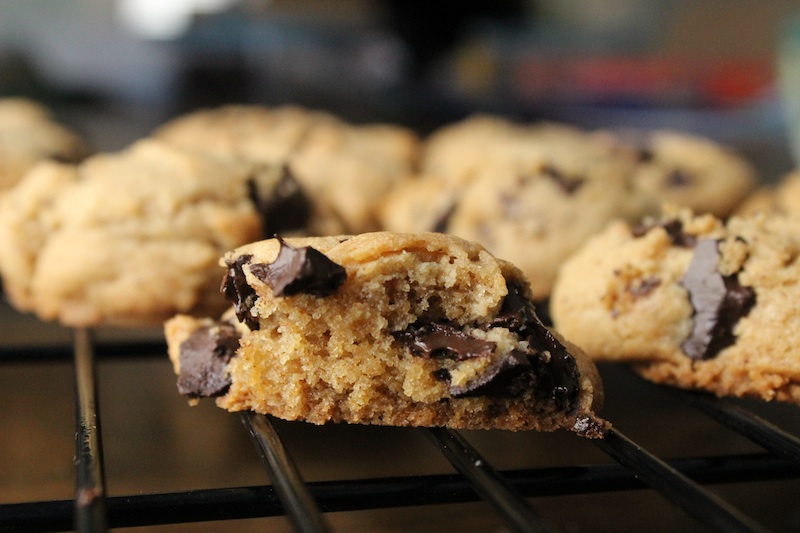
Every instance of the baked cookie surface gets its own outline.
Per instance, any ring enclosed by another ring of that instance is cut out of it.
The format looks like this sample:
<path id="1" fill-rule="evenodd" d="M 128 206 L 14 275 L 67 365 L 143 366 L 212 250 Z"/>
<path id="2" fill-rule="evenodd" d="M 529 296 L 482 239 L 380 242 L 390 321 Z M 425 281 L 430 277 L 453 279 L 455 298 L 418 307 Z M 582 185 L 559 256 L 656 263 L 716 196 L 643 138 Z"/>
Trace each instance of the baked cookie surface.
<path id="1" fill-rule="evenodd" d="M 605 134 L 584 132 L 568 126 L 550 123 L 523 125 L 491 117 L 479 116 L 441 130 L 428 141 L 423 162 L 424 174 L 401 184 L 390 192 L 380 207 L 379 217 L 384 228 L 391 231 L 440 231 L 478 242 L 493 254 L 511 262 L 521 269 L 529 280 L 535 300 L 548 299 L 559 265 L 581 244 L 609 221 L 618 218 L 632 220 L 639 217 L 642 209 L 630 181 L 638 163 L 636 154 Z"/>
<path id="2" fill-rule="evenodd" d="M 771 213 L 800 214 L 800 171 L 796 170 L 784 176 L 778 183 L 761 187 L 748 197 L 737 209 L 736 214 L 744 216 L 760 213 Z"/>
<path id="3" fill-rule="evenodd" d="M 78 165 L 43 162 L 32 169 L 18 185 L 0 198 L 0 271 L 9 300 L 20 310 L 35 312 L 40 318 L 74 326 L 157 324 L 176 313 L 206 308 L 221 309 L 216 292 L 223 269 L 218 266 L 218 257 L 226 250 L 261 237 L 262 222 L 251 196 L 254 189 L 268 190 L 278 179 L 264 176 L 250 166 L 229 163 L 185 152 L 153 140 L 143 140 L 120 152 L 94 155 Z"/>
<path id="4" fill-rule="evenodd" d="M 700 136 L 669 130 L 654 130 L 641 134 L 638 140 L 640 161 L 633 179 L 637 194 L 641 197 L 645 214 L 656 214 L 664 203 L 685 206 L 699 214 L 708 213 L 724 218 L 732 214 L 756 186 L 756 172 L 750 163 L 731 149 L 721 144 Z"/>
<path id="5" fill-rule="evenodd" d="M 611 224 L 564 264 L 553 292 L 551 311 L 556 327 L 597 361 L 629 362 L 636 371 L 655 382 L 707 390 L 719 395 L 748 396 L 800 404 L 800 316 L 795 305 L 800 294 L 800 264 L 797 259 L 800 248 L 799 219 L 788 216 L 733 217 L 725 223 L 710 215 L 696 216 L 681 210 L 635 228 L 623 223 Z"/>
<path id="6" fill-rule="evenodd" d="M 602 404 L 602 387 L 595 367 L 582 352 L 545 328 L 536 317 L 523 274 L 509 263 L 494 258 L 479 245 L 441 234 L 400 234 L 381 232 L 346 237 L 270 240 L 247 245 L 227 254 L 224 292 L 233 303 L 238 321 L 229 316 L 221 322 L 176 316 L 165 325 L 169 350 L 183 393 L 191 397 L 217 396 L 217 405 L 232 411 L 248 409 L 286 419 L 322 423 L 335 421 L 392 425 L 551 430 L 567 428 L 589 437 L 601 436 L 608 425 L 593 414 Z M 231 349 L 230 337 L 238 338 L 238 348 Z M 220 371 L 228 378 L 220 383 Z"/>
<path id="7" fill-rule="evenodd" d="M 183 148 L 207 153 L 220 158 L 274 165 L 286 165 L 324 217 L 318 219 L 311 234 L 358 233 L 377 229 L 374 206 L 391 186 L 411 173 L 417 163 L 418 139 L 409 129 L 387 124 L 355 125 L 323 112 L 292 106 L 270 108 L 256 105 L 230 105 L 217 108 L 204 109 L 175 118 L 154 132 L 156 138 Z"/>
<path id="8" fill-rule="evenodd" d="M 632 222 L 649 215 L 657 215 L 665 202 L 685 206 L 698 212 L 727 216 L 755 186 L 754 173 L 750 164 L 729 148 L 705 138 L 674 131 L 662 130 L 641 132 L 587 131 L 568 125 L 549 122 L 519 123 L 493 115 L 477 115 L 441 128 L 424 141 L 420 175 L 391 190 L 378 209 L 382 228 L 392 231 L 440 231 L 478 242 L 492 253 L 520 267 L 530 281 L 536 300 L 548 299 L 560 264 L 591 236 L 614 218 Z"/>
<path id="9" fill-rule="evenodd" d="M 27 170 L 40 160 L 53 159 L 60 161 L 77 161 L 88 154 L 88 149 L 85 143 L 76 132 L 56 122 L 44 106 L 34 101 L 23 98 L 0 98 L 0 191 L 10 188 L 20 180 Z"/>

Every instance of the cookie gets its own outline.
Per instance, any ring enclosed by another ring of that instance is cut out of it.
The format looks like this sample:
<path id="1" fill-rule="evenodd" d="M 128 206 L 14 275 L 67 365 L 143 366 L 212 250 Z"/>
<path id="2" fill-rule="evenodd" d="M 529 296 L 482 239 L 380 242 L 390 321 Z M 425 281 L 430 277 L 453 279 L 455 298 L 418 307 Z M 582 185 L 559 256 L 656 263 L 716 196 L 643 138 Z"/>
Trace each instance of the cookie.
<path id="1" fill-rule="evenodd" d="M 273 108 L 255 105 L 227 105 L 222 107 L 202 109 L 179 116 L 158 127 L 151 135 L 157 139 L 188 150 L 199 150 L 216 157 L 227 159 L 249 160 L 273 164 L 285 163 L 301 144 L 308 131 L 317 123 L 336 120 L 332 115 L 289 105 Z"/>
<path id="2" fill-rule="evenodd" d="M 633 197 L 628 194 L 623 175 L 616 172 L 617 165 L 614 160 L 587 162 L 585 166 L 570 167 L 549 159 L 525 165 L 512 165 L 487 169 L 479 174 L 462 194 L 453 208 L 444 227 L 448 233 L 479 242 L 494 254 L 515 264 L 524 271 L 530 282 L 534 298 L 541 300 L 548 299 L 560 265 L 588 238 L 609 221 L 619 218 L 628 219 L 635 217 L 636 210 Z"/>
<path id="3" fill-rule="evenodd" d="M 557 158 L 567 154 L 578 147 L 579 153 L 591 136 L 576 127 L 554 122 L 519 123 L 499 116 L 478 114 L 440 128 L 425 140 L 420 166 L 422 173 L 438 176 L 448 182 L 457 185 L 468 182 L 471 178 L 475 168 L 540 159 L 555 152 Z"/>
<path id="4" fill-rule="evenodd" d="M 592 239 L 563 266 L 551 297 L 551 312 L 556 327 L 597 361 L 627 362 L 642 375 L 658 383 L 705 390 L 718 394 L 800 403 L 800 315 L 797 311 L 800 243 L 799 218 L 785 215 L 732 217 L 725 223 L 709 214 L 696 216 L 684 210 L 666 212 L 663 217 L 635 227 L 621 222 L 613 223 Z"/>
<path id="5" fill-rule="evenodd" d="M 376 215 L 381 229 L 396 232 L 446 232 L 449 220 L 458 203 L 458 199 L 465 188 L 454 187 L 437 175 L 425 174 L 411 177 L 398 183 L 390 189 L 378 203 L 376 209 Z"/>
<path id="6" fill-rule="evenodd" d="M 795 171 L 786 175 L 776 184 L 762 186 L 747 198 L 737 209 L 736 214 L 744 216 L 762 212 L 769 213 L 787 213 L 800 214 L 800 171 Z"/>
<path id="7" fill-rule="evenodd" d="M 234 305 L 232 313 L 221 321 L 176 316 L 164 326 L 181 393 L 193 398 L 215 396 L 218 405 L 231 411 L 252 410 L 290 420 L 303 420 L 314 423 L 341 422 L 406 426 L 556 430 L 563 427 L 589 437 L 601 436 L 608 425 L 593 413 L 602 403 L 602 387 L 595 367 L 582 352 L 542 325 L 536 316 L 523 274 L 509 263 L 495 258 L 477 244 L 436 233 L 406 234 L 380 232 L 349 236 L 263 241 L 243 246 L 225 255 L 226 275 L 222 290 Z"/>
<path id="8" fill-rule="evenodd" d="M 23 98 L 2 98 L 0 102 L 0 191 L 10 188 L 21 179 L 25 172 L 37 162 L 44 159 L 53 159 L 61 161 L 77 161 L 88 154 L 87 146 L 77 133 L 55 121 L 46 108 L 37 102 Z"/>
<path id="9" fill-rule="evenodd" d="M 205 152 L 221 158 L 271 164 L 285 164 L 313 201 L 327 217 L 316 226 L 322 229 L 316 233 L 362 232 L 377 229 L 373 207 L 392 185 L 412 173 L 417 161 L 418 139 L 411 131 L 397 126 L 382 124 L 353 125 L 326 113 L 293 106 L 270 108 L 254 105 L 237 105 L 197 111 L 175 119 L 155 131 L 153 135 L 161 140 L 188 149 Z"/>
<path id="10" fill-rule="evenodd" d="M 341 121 L 319 123 L 310 130 L 303 143 L 290 158 L 288 164 L 300 183 L 310 192 L 311 196 L 327 203 L 343 223 L 346 233 L 359 233 L 379 229 L 376 212 L 377 206 L 391 188 L 414 173 L 418 156 L 418 139 L 412 132 L 398 126 L 382 124 L 350 125 Z"/>
<path id="11" fill-rule="evenodd" d="M 0 199 L 0 271 L 9 300 L 20 310 L 32 311 L 45 320 L 57 320 L 68 326 L 125 325 L 158 324 L 177 312 L 222 311 L 217 293 L 222 272 L 217 259 L 226 250 L 262 238 L 265 225 L 274 229 L 291 227 L 293 218 L 305 219 L 304 205 L 293 193 L 292 180 L 282 170 L 220 160 L 181 150 L 148 138 L 120 152 L 97 154 L 76 165 L 41 162 Z M 260 216 L 258 207 L 269 210 L 269 215 Z"/>
<path id="12" fill-rule="evenodd" d="M 745 159 L 726 146 L 700 136 L 669 130 L 656 130 L 638 135 L 636 142 L 640 148 L 640 160 L 633 181 L 644 205 L 644 213 L 656 214 L 663 203 L 685 206 L 697 213 L 709 213 L 722 218 L 731 215 L 757 184 L 754 167 Z"/>
<path id="13" fill-rule="evenodd" d="M 478 242 L 495 255 L 511 262 L 521 269 L 530 281 L 534 299 L 548 299 L 559 265 L 588 238 L 609 221 L 618 218 L 633 220 L 639 217 L 641 209 L 630 181 L 637 163 L 634 152 L 620 148 L 609 136 L 581 132 L 573 128 L 551 124 L 533 125 L 526 129 L 519 125 L 483 118 L 470 120 L 435 137 L 436 166 L 441 174 L 428 169 L 428 174 L 406 182 L 390 192 L 380 207 L 379 215 L 383 228 L 392 231 L 440 231 Z M 457 167 L 455 156 L 449 169 L 443 156 L 461 142 L 467 147 L 472 145 L 463 138 L 470 137 L 477 143 L 480 138 L 489 148 L 474 153 L 485 157 L 472 161 L 467 169 L 465 157 L 460 160 L 465 166 Z"/>

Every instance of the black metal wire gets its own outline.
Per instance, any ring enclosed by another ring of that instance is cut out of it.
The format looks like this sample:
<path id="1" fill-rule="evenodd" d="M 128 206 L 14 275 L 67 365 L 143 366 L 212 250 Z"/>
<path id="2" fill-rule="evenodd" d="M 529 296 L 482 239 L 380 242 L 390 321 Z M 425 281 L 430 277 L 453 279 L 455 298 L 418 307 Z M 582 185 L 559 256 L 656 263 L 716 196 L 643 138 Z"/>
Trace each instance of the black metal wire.
<path id="1" fill-rule="evenodd" d="M 45 345 L 27 345 L 3 346 L 0 350 L 0 363 L 23 363 L 27 364 L 39 362 L 46 363 L 57 361 L 71 361 L 74 353 L 74 346 L 61 344 Z M 167 351 L 166 343 L 162 341 L 108 341 L 98 342 L 96 340 L 92 342 L 94 359 L 138 357 L 164 357 Z"/>
<path id="2" fill-rule="evenodd" d="M 800 466 L 800 438 L 788 433 L 775 425 L 747 410 L 715 397 L 705 394 L 675 389 L 673 392 L 689 404 L 701 410 L 713 418 L 775 454 L 788 460 Z"/>
<path id="3" fill-rule="evenodd" d="M 273 486 L 253 487 L 221 488 L 170 493 L 109 497 L 107 501 L 109 526 L 113 528 L 279 516 L 286 514 Z M 481 500 L 472 484 L 459 474 L 446 474 L 316 482 L 308 482 L 308 489 L 323 512 L 335 512 L 472 502 Z M 503 471 L 499 473 L 515 491 L 526 497 L 563 496 L 649 489 L 635 471 L 616 463 L 594 465 L 551 467 Z M 668 461 L 670 467 L 704 484 L 751 483 L 798 478 L 800 469 L 784 460 L 765 453 L 687 458 Z M 0 532 L 50 532 L 69 530 L 72 524 L 72 500 L 0 504 Z"/>
<path id="4" fill-rule="evenodd" d="M 330 530 L 295 466 L 272 424 L 266 416 L 247 411 L 242 414 L 242 421 L 253 439 L 260 456 L 277 493 L 297 531 L 305 533 L 322 533 Z"/>
<path id="5" fill-rule="evenodd" d="M 477 501 L 482 497 L 499 507 L 516 506 L 521 497 L 573 494 L 654 488 L 704 525 L 719 531 L 760 531 L 764 528 L 697 484 L 709 484 L 797 478 L 799 474 L 797 458 L 797 439 L 749 412 L 700 395 L 678 392 L 710 415 L 766 447 L 774 453 L 662 461 L 642 449 L 615 429 L 598 445 L 620 464 L 529 469 L 496 473 L 458 434 L 433 430 L 429 433 L 451 452 L 458 449 L 456 458 L 448 457 L 464 476 L 441 475 L 340 481 L 304 484 L 300 478 L 276 483 L 275 478 L 297 471 L 289 459 L 290 468 L 279 467 L 275 474 L 270 473 L 274 486 L 208 490 L 166 494 L 106 497 L 94 371 L 97 356 L 163 355 L 166 350 L 164 342 L 132 342 L 93 344 L 89 331 L 76 329 L 73 348 L 76 382 L 76 447 L 77 487 L 75 500 L 0 505 L 0 531 L 60 531 L 74 527 L 81 531 L 103 531 L 108 527 L 128 527 L 290 514 L 300 531 L 328 531 L 319 509 L 326 512 Z M 244 419 L 268 468 L 277 451 L 279 464 L 289 457 L 266 418 L 246 415 Z M 34 353 L 34 360 L 57 361 L 64 357 L 63 347 L 47 353 Z M 2 349 L 0 364 L 32 355 L 27 352 Z M 521 521 L 535 524 L 538 518 L 528 505 L 528 516 Z M 256 420 L 263 419 L 270 429 L 253 427 Z M 497 481 L 503 490 L 486 489 Z M 475 476 L 475 470 L 483 477 L 488 472 L 489 481 Z M 279 493 L 288 485 L 290 496 Z"/>
<path id="6" fill-rule="evenodd" d="M 105 487 L 100 419 L 97 407 L 97 400 L 94 356 L 90 332 L 85 329 L 76 329 L 74 333 L 74 346 L 76 425 L 76 492 L 74 504 L 75 514 L 75 530 L 82 532 L 100 533 L 107 530 L 106 513 Z"/>
<path id="7" fill-rule="evenodd" d="M 522 533 L 551 533 L 555 530 L 540 517 L 529 503 L 523 499 L 461 435 L 445 428 L 429 428 L 427 433 L 442 453 L 458 471 L 468 479 L 479 495 L 494 506 L 508 521 L 515 530 Z"/>
<path id="8" fill-rule="evenodd" d="M 759 532 L 767 529 L 711 493 L 665 462 L 646 451 L 613 427 L 603 439 L 594 440 L 598 446 L 619 463 L 636 471 L 643 481 L 655 489 L 698 521 L 713 530 L 727 533 L 734 532 Z"/>

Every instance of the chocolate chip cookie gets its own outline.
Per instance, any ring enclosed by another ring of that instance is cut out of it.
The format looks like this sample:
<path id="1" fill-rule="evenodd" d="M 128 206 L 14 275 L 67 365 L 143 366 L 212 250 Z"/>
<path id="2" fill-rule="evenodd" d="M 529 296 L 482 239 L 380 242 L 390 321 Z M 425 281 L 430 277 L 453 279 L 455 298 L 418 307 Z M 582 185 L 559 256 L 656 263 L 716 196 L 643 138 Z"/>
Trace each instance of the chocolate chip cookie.
<path id="1" fill-rule="evenodd" d="M 2 98 L 0 102 L 0 191 L 9 188 L 19 181 L 27 170 L 37 162 L 44 159 L 53 159 L 61 161 L 77 161 L 87 155 L 88 150 L 86 144 L 77 133 L 65 126 L 56 122 L 44 106 L 34 101 L 23 98 Z"/>
<path id="2" fill-rule="evenodd" d="M 732 217 L 725 223 L 711 215 L 695 216 L 685 210 L 665 212 L 662 217 L 634 227 L 618 221 L 593 238 L 564 265 L 553 292 L 550 309 L 557 328 L 596 360 L 629 362 L 636 371 L 655 382 L 707 390 L 720 395 L 748 396 L 800 404 L 800 315 L 797 311 L 800 273 L 800 218 L 785 215 Z"/>
<path id="3" fill-rule="evenodd" d="M 386 196 L 378 211 L 383 228 L 392 231 L 442 231 L 482 243 L 490 252 L 519 266 L 530 281 L 534 297 L 542 302 L 548 298 L 560 266 L 584 241 L 613 219 L 632 222 L 659 212 L 663 202 L 675 203 L 700 211 L 727 217 L 755 184 L 753 168 L 733 151 L 707 139 L 671 131 L 651 131 L 632 136 L 630 132 L 588 131 L 559 123 L 519 123 L 493 116 L 477 115 L 438 130 L 425 143 L 421 166 L 423 175 L 398 185 Z"/>
<path id="4" fill-rule="evenodd" d="M 435 134 L 424 160 L 426 174 L 405 182 L 391 191 L 380 207 L 379 216 L 384 228 L 393 231 L 440 231 L 478 242 L 494 254 L 518 266 L 530 281 L 534 299 L 548 299 L 559 265 L 587 238 L 613 218 L 634 220 L 641 214 L 641 206 L 630 181 L 638 162 L 634 152 L 620 145 L 608 134 L 582 132 L 574 128 L 552 124 L 520 125 L 480 116 Z M 459 142 L 465 153 L 457 158 Z"/>
<path id="5" fill-rule="evenodd" d="M 398 126 L 383 124 L 354 125 L 329 114 L 293 106 L 270 108 L 254 105 L 231 105 L 201 110 L 173 119 L 152 134 L 161 140 L 188 149 L 208 153 L 217 157 L 261 163 L 286 165 L 323 216 L 317 219 L 315 234 L 357 233 L 377 229 L 373 207 L 391 186 L 411 173 L 416 166 L 419 138 L 409 130 Z"/>
<path id="6" fill-rule="evenodd" d="M 74 326 L 158 324 L 175 313 L 225 309 L 217 294 L 222 270 L 217 258 L 227 250 L 263 237 L 262 231 L 287 231 L 290 226 L 301 226 L 309 213 L 290 176 L 281 168 L 256 167 L 248 163 L 224 161 L 184 151 L 148 138 L 120 152 L 97 154 L 77 165 L 41 162 L 0 199 L 0 271 L 9 300 L 20 310 L 35 312 L 40 318 Z M 258 207 L 268 212 L 262 217 Z"/>
<path id="7" fill-rule="evenodd" d="M 541 324 L 530 301 L 530 292 L 522 273 L 509 263 L 495 258 L 477 244 L 436 233 L 402 234 L 379 232 L 352 236 L 268 240 L 246 245 L 225 255 L 226 274 L 222 290 L 234 307 L 220 322 L 178 315 L 164 325 L 180 391 L 191 398 L 216 397 L 218 406 L 233 411 L 249 409 L 283 418 L 320 424 L 332 421 L 389 425 L 551 430 L 566 428 L 588 437 L 602 437 L 608 425 L 593 413 L 602 403 L 602 387 L 595 367 L 581 351 Z"/>
<path id="8" fill-rule="evenodd" d="M 584 157 L 585 151 L 600 150 L 593 153 L 594 157 L 605 156 L 605 150 L 612 148 L 612 138 L 604 132 L 590 133 L 570 125 L 553 122 L 541 122 L 523 123 L 492 115 L 477 114 L 458 122 L 441 127 L 425 140 L 421 161 L 421 172 L 439 177 L 455 185 L 469 183 L 476 168 L 511 163 L 523 163 L 549 157 L 561 161 L 570 161 Z"/>
<path id="9" fill-rule="evenodd" d="M 777 183 L 763 186 L 750 195 L 737 209 L 736 214 L 743 216 L 762 212 L 769 213 L 787 213 L 800 214 L 800 171 L 795 171 L 786 175 Z"/>
<path id="10" fill-rule="evenodd" d="M 688 207 L 698 214 L 709 213 L 722 218 L 730 216 L 756 186 L 756 175 L 754 167 L 745 159 L 730 148 L 706 138 L 686 133 L 667 130 L 656 130 L 639 134 L 635 142 L 639 147 L 640 161 L 633 179 L 636 190 L 644 205 L 645 213 L 656 214 L 662 204 L 667 203 Z"/>

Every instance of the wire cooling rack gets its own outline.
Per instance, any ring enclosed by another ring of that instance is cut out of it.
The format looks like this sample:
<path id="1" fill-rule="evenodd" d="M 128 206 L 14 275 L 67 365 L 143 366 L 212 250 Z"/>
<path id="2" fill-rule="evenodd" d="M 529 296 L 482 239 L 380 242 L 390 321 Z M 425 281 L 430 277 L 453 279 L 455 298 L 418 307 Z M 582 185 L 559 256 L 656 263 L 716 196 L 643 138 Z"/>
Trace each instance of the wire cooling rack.
<path id="1" fill-rule="evenodd" d="M 664 459 L 649 451 L 614 427 L 604 440 L 591 441 L 609 460 L 599 464 L 571 464 L 498 471 L 461 433 L 441 428 L 406 430 L 422 432 L 430 441 L 433 453 L 439 453 L 453 466 L 453 473 L 304 482 L 271 418 L 246 412 L 240 416 L 271 481 L 270 485 L 215 488 L 177 492 L 110 496 L 107 491 L 96 370 L 97 359 L 166 357 L 163 341 L 95 342 L 91 331 L 75 329 L 73 345 L 2 347 L 0 364 L 35 364 L 71 361 L 75 382 L 75 498 L 69 499 L 0 504 L 0 531 L 76 531 L 101 532 L 116 528 L 285 516 L 296 532 L 331 532 L 329 513 L 485 501 L 505 522 L 508 530 L 523 532 L 560 531 L 559 524 L 545 518 L 537 511 L 537 498 L 647 490 L 655 492 L 709 531 L 770 531 L 762 522 L 776 523 L 788 531 L 797 523 L 800 496 L 795 510 L 780 507 L 763 516 L 750 516 L 718 495 L 712 487 L 719 484 L 739 484 L 749 489 L 759 482 L 778 480 L 800 480 L 800 438 L 737 403 L 697 393 L 669 389 L 669 400 L 689 406 L 703 415 L 759 445 L 758 452 Z M 640 531 L 659 530 L 651 523 L 628 526 Z M 653 420 L 654 431 L 661 426 L 658 420 Z"/>

